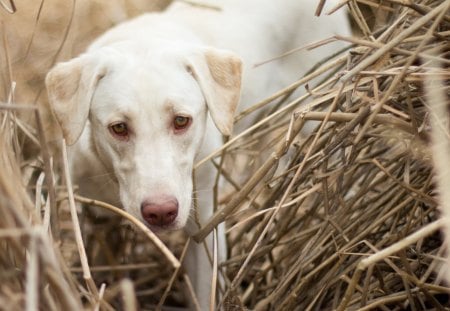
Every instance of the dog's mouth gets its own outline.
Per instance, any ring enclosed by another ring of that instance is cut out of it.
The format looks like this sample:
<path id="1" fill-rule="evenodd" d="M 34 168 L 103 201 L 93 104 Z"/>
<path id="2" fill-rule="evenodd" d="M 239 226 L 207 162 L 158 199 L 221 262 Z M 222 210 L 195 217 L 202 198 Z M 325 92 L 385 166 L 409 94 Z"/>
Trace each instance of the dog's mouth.
<path id="1" fill-rule="evenodd" d="M 149 224 L 144 221 L 143 223 L 145 224 L 147 228 L 148 228 L 154 233 L 158 235 L 166 232 L 174 231 L 182 229 L 182 226 L 179 225 L 178 222 L 175 222 L 169 225 L 164 225 L 160 226 L 152 225 Z"/>

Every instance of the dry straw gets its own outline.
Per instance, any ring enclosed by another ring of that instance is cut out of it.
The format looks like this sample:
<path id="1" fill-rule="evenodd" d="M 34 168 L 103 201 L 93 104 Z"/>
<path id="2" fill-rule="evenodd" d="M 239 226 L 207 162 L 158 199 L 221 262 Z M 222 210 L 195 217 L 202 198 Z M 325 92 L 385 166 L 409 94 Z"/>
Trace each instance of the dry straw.
<path id="1" fill-rule="evenodd" d="M 217 262 L 217 254 L 210 249 L 216 272 L 212 285 L 217 286 L 220 294 L 212 297 L 217 307 L 226 310 L 444 310 L 449 304 L 450 289 L 444 283 L 441 267 L 446 261 L 441 227 L 450 228 L 448 217 L 440 219 L 439 205 L 449 215 L 449 126 L 448 91 L 449 71 L 450 1 L 346 0 L 334 9 L 348 7 L 359 36 L 331 38 L 306 47 L 313 53 L 315 47 L 336 40 L 348 41 L 349 49 L 325 60 L 301 79 L 236 117 L 240 119 L 288 96 L 293 91 L 300 90 L 268 114 L 262 113 L 258 122 L 198 164 L 212 160 L 225 181 L 217 196 L 217 213 L 192 237 L 199 242 L 220 223 L 226 222 L 230 256 L 225 262 Z M 157 310 L 164 304 L 183 306 L 190 300 L 195 305 L 197 300 L 189 280 L 180 265 L 190 241 L 169 236 L 162 242 L 129 215 L 107 204 L 71 194 L 78 189 L 63 179 L 68 169 L 58 170 L 59 159 L 52 158 L 35 108 L 14 103 L 13 67 L 6 44 L 4 39 L 2 71 L 8 78 L 7 93 L 0 107 L 1 145 L 0 172 L 0 279 L 0 305 L 9 310 L 79 310 L 83 307 L 90 310 Z M 259 159 L 250 159 L 245 174 L 231 170 L 228 163 L 240 155 L 262 154 Z M 117 217 L 99 217 L 88 208 L 77 209 L 74 201 L 115 211 Z M 20 118 L 24 111 L 31 112 L 38 126 L 30 129 Z M 31 145 L 39 145 L 40 153 L 23 156 L 25 136 Z M 319 1 L 317 14 L 329 14 L 321 9 L 324 1 Z"/>

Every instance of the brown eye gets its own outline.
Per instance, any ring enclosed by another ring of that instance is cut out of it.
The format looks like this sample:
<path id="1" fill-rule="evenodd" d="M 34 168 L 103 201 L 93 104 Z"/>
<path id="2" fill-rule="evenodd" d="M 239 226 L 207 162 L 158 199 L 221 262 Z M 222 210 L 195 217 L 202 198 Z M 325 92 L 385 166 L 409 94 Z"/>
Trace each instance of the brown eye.
<path id="1" fill-rule="evenodd" d="M 190 124 L 191 119 L 189 117 L 183 116 L 176 116 L 174 119 L 173 124 L 176 131 L 179 131 L 187 128 Z"/>
<path id="2" fill-rule="evenodd" d="M 126 123 L 120 122 L 122 123 L 118 123 L 111 125 L 110 126 L 110 131 L 115 135 L 121 138 L 126 138 L 128 135 L 128 128 Z"/>

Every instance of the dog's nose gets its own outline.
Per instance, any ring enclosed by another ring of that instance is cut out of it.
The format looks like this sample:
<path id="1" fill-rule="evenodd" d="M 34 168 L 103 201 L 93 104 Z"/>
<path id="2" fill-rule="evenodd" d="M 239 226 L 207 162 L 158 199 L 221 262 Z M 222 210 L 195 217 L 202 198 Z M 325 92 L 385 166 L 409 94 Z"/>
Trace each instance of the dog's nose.
<path id="1" fill-rule="evenodd" d="M 149 224 L 153 226 L 166 226 L 172 224 L 176 218 L 178 214 L 178 201 L 175 197 L 169 196 L 162 196 L 164 197 L 153 198 L 145 200 L 141 205 L 141 213 L 144 220 Z"/>

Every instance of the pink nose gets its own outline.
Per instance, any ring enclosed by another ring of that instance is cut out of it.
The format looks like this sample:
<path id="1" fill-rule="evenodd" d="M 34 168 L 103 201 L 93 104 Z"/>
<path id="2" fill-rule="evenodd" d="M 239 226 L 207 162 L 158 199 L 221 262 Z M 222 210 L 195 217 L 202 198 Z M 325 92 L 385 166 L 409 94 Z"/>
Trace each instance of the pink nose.
<path id="1" fill-rule="evenodd" d="M 176 198 L 172 196 L 162 196 L 160 197 L 155 197 L 145 200 L 141 205 L 141 213 L 144 220 L 149 224 L 153 226 L 161 226 L 159 227 L 167 226 L 173 223 L 176 218 L 178 214 L 178 202 Z"/>

